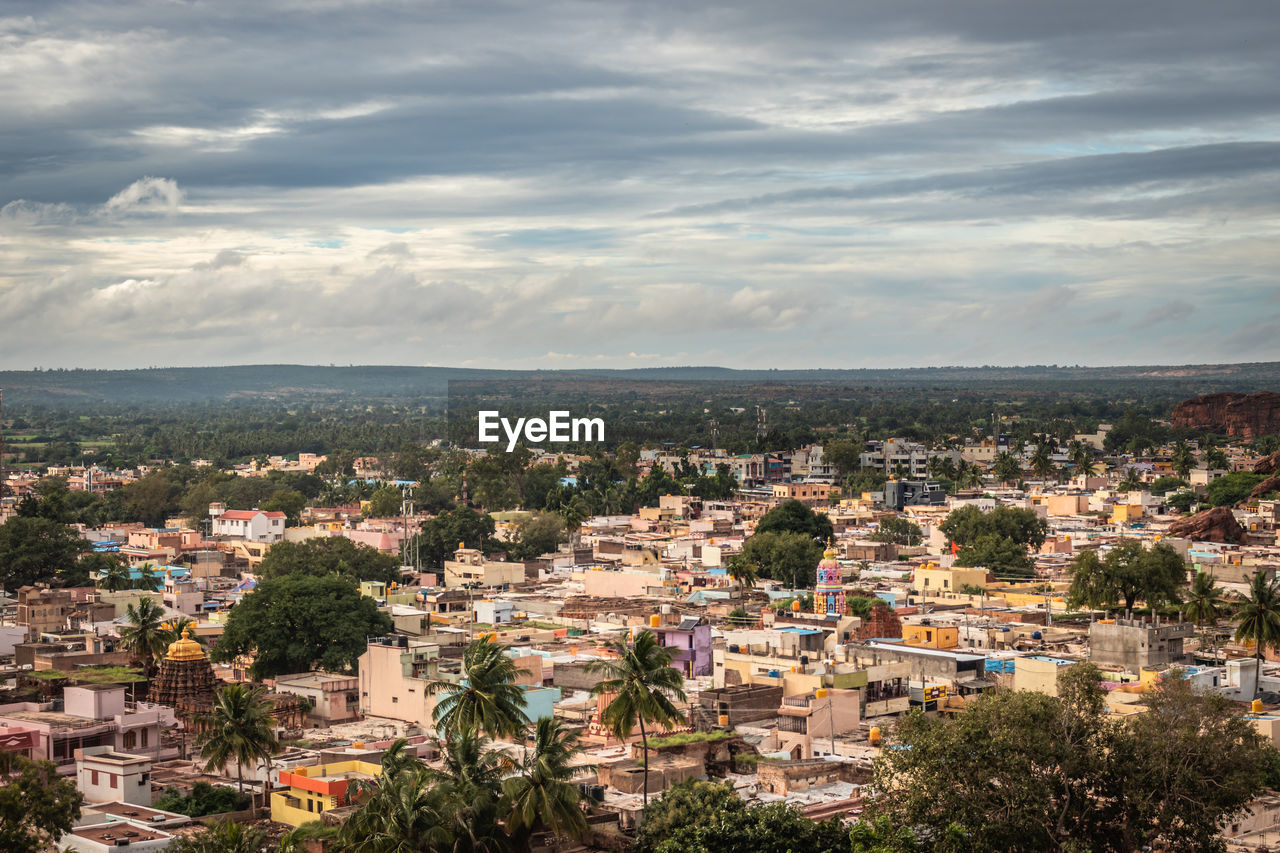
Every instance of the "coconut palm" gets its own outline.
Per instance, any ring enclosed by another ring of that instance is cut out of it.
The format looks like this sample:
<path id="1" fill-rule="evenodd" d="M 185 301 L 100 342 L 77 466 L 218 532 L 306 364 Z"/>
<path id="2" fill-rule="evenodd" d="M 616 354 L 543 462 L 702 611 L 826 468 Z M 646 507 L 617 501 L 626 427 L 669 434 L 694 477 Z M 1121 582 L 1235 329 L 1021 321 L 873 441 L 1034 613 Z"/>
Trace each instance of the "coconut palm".
<path id="1" fill-rule="evenodd" d="M 142 598 L 135 603 L 129 603 L 126 609 L 126 622 L 119 630 L 121 647 L 141 663 L 148 678 L 153 676 L 159 659 L 163 656 L 172 640 L 169 633 L 164 626 L 164 609 L 150 598 Z"/>
<path id="2" fill-rule="evenodd" d="M 139 577 L 133 581 L 133 588 L 146 591 L 153 592 L 159 591 L 162 584 L 162 580 L 160 576 L 156 574 L 154 565 L 147 563 L 139 566 Z"/>
<path id="3" fill-rule="evenodd" d="M 205 642 L 204 638 L 196 634 L 195 630 L 197 622 L 187 617 L 183 616 L 169 620 L 163 626 L 167 633 L 169 643 L 175 642 L 182 637 L 183 631 L 187 631 L 187 639 L 203 646 Z"/>
<path id="4" fill-rule="evenodd" d="M 382 773 L 361 806 L 339 829 L 339 849 L 352 853 L 417 853 L 421 851 L 448 850 L 452 846 L 446 816 L 440 811 L 443 799 L 433 785 L 426 767 L 420 764 L 416 767 L 406 767 L 390 775 Z"/>
<path id="5" fill-rule="evenodd" d="M 664 726 L 683 721 L 683 716 L 672 700 L 684 701 L 683 676 L 671 666 L 672 651 L 661 646 L 655 634 L 647 629 L 638 634 L 630 647 L 621 641 L 609 644 L 617 659 L 592 662 L 587 672 L 604 676 L 591 690 L 592 695 L 612 696 L 604 712 L 602 721 L 615 736 L 623 740 L 629 738 L 637 724 L 640 730 L 644 758 L 643 799 L 647 809 L 648 783 L 647 722 Z"/>
<path id="6" fill-rule="evenodd" d="M 1202 629 L 1202 645 L 1203 643 L 1203 627 L 1205 623 L 1216 624 L 1222 605 L 1222 590 L 1215 585 L 1213 575 L 1200 571 L 1195 577 L 1182 609 L 1183 618 L 1193 621 Z M 1215 641 L 1214 658 L 1216 662 L 1216 642 Z"/>
<path id="7" fill-rule="evenodd" d="M 265 831 L 232 821 L 219 821 L 210 827 L 192 835 L 182 837 L 167 849 L 173 853 L 259 853 L 267 840 Z"/>
<path id="8" fill-rule="evenodd" d="M 114 592 L 129 589 L 132 583 L 128 570 L 118 558 L 108 555 L 109 564 L 106 569 L 101 572 L 97 580 L 97 585 L 101 590 Z"/>
<path id="9" fill-rule="evenodd" d="M 1196 466 L 1197 460 L 1195 455 L 1184 440 L 1178 440 L 1171 455 L 1171 463 L 1174 470 L 1182 479 L 1186 479 L 1192 469 Z"/>
<path id="10" fill-rule="evenodd" d="M 210 712 L 197 717 L 201 730 L 196 740 L 196 746 L 205 762 L 205 772 L 224 771 L 227 764 L 234 760 L 237 766 L 238 789 L 243 794 L 243 770 L 246 765 L 253 766 L 259 760 L 267 761 L 280 748 L 274 733 L 275 722 L 271 704 L 265 697 L 265 688 L 240 684 L 229 684 L 217 692 Z"/>
<path id="11" fill-rule="evenodd" d="M 727 574 L 745 589 L 753 589 L 757 582 L 759 565 L 745 558 L 741 553 L 730 556 L 727 565 Z"/>
<path id="12" fill-rule="evenodd" d="M 469 644 L 463 656 L 461 679 L 456 681 L 438 679 L 428 682 L 426 689 L 430 694 L 442 694 L 432 714 L 437 731 L 447 737 L 463 729 L 477 729 L 497 738 L 520 735 L 528 721 L 524 710 L 527 705 L 523 690 L 515 683 L 522 671 L 506 653 L 506 647 L 483 638 Z"/>
<path id="13" fill-rule="evenodd" d="M 572 757 L 579 751 L 579 734 L 565 728 L 562 721 L 551 717 L 539 719 L 534 730 L 532 752 L 527 751 L 520 765 L 520 774 L 503 781 L 503 797 L 500 807 L 507 830 L 521 847 L 527 846 L 529 838 L 537 830 L 549 830 L 557 836 L 580 839 L 586 834 L 587 826 L 580 804 L 581 795 L 578 787 L 570 780 L 585 768 L 571 764 Z"/>
<path id="14" fill-rule="evenodd" d="M 1258 675 L 1261 675 L 1261 664 L 1267 647 L 1280 647 L 1280 583 L 1273 577 L 1269 579 L 1263 571 L 1256 571 L 1251 579 L 1249 593 L 1239 613 L 1241 619 L 1235 634 L 1235 641 L 1248 641 L 1254 644 Z M 1261 683 L 1259 679 L 1256 696 L 1261 690 Z"/>
<path id="15" fill-rule="evenodd" d="M 1117 490 L 1123 492 L 1137 491 L 1142 489 L 1142 480 L 1136 467 L 1128 467 L 1124 476 L 1117 485 Z"/>
<path id="16" fill-rule="evenodd" d="M 1051 457 L 1052 452 L 1048 442 L 1042 441 L 1037 444 L 1030 461 L 1032 471 L 1038 478 L 1046 479 L 1053 475 L 1056 470 Z"/>
<path id="17" fill-rule="evenodd" d="M 509 848 L 509 839 L 499 826 L 502 778 L 516 768 L 514 763 L 505 753 L 489 748 L 489 738 L 473 727 L 464 727 L 453 732 L 447 742 L 443 744 L 443 767 L 439 770 L 427 770 L 437 799 L 436 809 L 453 839 L 449 849 L 456 851 L 499 851 Z"/>
<path id="18" fill-rule="evenodd" d="M 1081 441 L 1071 441 L 1069 448 L 1069 457 L 1071 462 L 1075 467 L 1078 473 L 1087 477 L 1095 474 L 1097 470 L 1097 465 L 1094 459 L 1093 448 Z"/>
<path id="19" fill-rule="evenodd" d="M 996 479 L 1002 484 L 1015 482 L 1022 476 L 1022 466 L 1018 459 L 1010 452 L 1001 452 L 996 458 L 991 470 Z"/>

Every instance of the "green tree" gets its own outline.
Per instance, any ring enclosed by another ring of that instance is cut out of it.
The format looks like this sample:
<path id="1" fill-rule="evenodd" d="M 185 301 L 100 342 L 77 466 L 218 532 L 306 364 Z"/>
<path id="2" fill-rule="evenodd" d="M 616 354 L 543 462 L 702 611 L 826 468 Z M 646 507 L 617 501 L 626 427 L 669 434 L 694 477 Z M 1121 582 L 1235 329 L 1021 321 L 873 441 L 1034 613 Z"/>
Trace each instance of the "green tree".
<path id="1" fill-rule="evenodd" d="M 10 590 L 38 583 L 52 583 L 75 571 L 77 560 L 92 547 L 70 527 L 47 518 L 17 516 L 0 525 L 0 586 Z"/>
<path id="2" fill-rule="evenodd" d="M 1047 442 L 1041 441 L 1036 446 L 1030 459 L 1031 470 L 1035 476 L 1041 479 L 1046 479 L 1055 473 L 1056 469 L 1052 459 L 1052 449 Z"/>
<path id="3" fill-rule="evenodd" d="M 121 648 L 127 652 L 142 665 L 148 678 L 153 677 L 158 667 L 158 661 L 163 657 L 171 640 L 165 626 L 165 610 L 150 597 L 142 597 L 136 603 L 129 603 L 126 608 L 126 622 L 119 630 Z"/>
<path id="4" fill-rule="evenodd" d="M 1164 543 L 1156 543 L 1148 550 L 1138 540 L 1122 539 L 1101 560 L 1095 550 L 1083 551 L 1073 559 L 1070 569 L 1072 580 L 1067 599 L 1071 605 L 1102 609 L 1123 603 L 1125 611 L 1131 611 L 1139 597 L 1154 609 L 1168 602 L 1178 602 L 1180 589 L 1186 578 L 1186 564 L 1176 550 Z"/>
<path id="5" fill-rule="evenodd" d="M 547 830 L 560 837 L 582 840 L 589 829 L 579 804 L 581 797 L 579 789 L 571 780 L 586 768 L 573 766 L 572 759 L 579 750 L 579 734 L 565 727 L 563 721 L 550 717 L 538 719 L 534 729 L 532 750 L 526 750 L 516 775 L 505 779 L 502 786 L 504 795 L 498 809 L 504 816 L 504 825 L 519 847 L 526 848 L 534 831 Z"/>
<path id="6" fill-rule="evenodd" d="M 470 642 L 464 654 L 460 676 L 458 681 L 439 679 L 428 682 L 425 689 L 430 693 L 440 695 L 432 714 L 436 730 L 450 737 L 463 729 L 475 729 L 496 737 L 514 737 L 523 731 L 528 722 L 524 692 L 516 682 L 522 672 L 507 653 L 507 647 L 483 638 Z"/>
<path id="7" fill-rule="evenodd" d="M 766 513 L 757 523 L 754 531 L 756 535 L 764 533 L 798 533 L 820 542 L 825 542 L 833 536 L 834 530 L 832 523 L 825 513 L 818 513 L 797 500 L 786 500 Z"/>
<path id="8" fill-rule="evenodd" d="M 918 546 L 922 540 L 923 534 L 921 528 L 906 518 L 899 516 L 893 516 L 881 520 L 877 530 L 868 536 L 872 541 L 891 543 L 903 546 Z"/>
<path id="9" fill-rule="evenodd" d="M 1183 513 L 1189 512 L 1199 503 L 1199 499 L 1195 492 L 1190 490 L 1181 491 L 1167 498 L 1165 502 L 1169 507 Z"/>
<path id="10" fill-rule="evenodd" d="M 291 574 L 262 580 L 256 589 L 231 610 L 224 632 L 211 654 L 214 660 L 229 661 L 240 655 L 252 655 L 254 659 L 250 672 L 255 679 L 318 669 L 333 672 L 353 671 L 359 656 L 365 651 L 368 637 L 389 634 L 393 628 L 390 618 L 379 611 L 373 599 L 361 595 L 347 578 L 337 575 L 316 576 Z"/>
<path id="11" fill-rule="evenodd" d="M 1126 470 L 1124 477 L 1120 479 L 1117 485 L 1117 490 L 1121 492 L 1141 491 L 1143 485 L 1141 477 L 1136 467 L 1129 466 Z"/>
<path id="12" fill-rule="evenodd" d="M 1069 458 L 1077 473 L 1086 476 L 1093 476 L 1097 470 L 1097 465 L 1095 461 L 1093 448 L 1083 442 L 1077 440 L 1071 442 L 1068 452 Z"/>
<path id="13" fill-rule="evenodd" d="M 630 737 L 635 727 L 639 726 L 644 753 L 643 772 L 643 805 L 648 808 L 648 744 L 646 723 L 667 726 L 685 719 L 673 701 L 684 701 L 683 677 L 671 664 L 673 657 L 671 650 L 661 646 L 655 634 L 647 629 L 637 634 L 633 643 L 612 642 L 608 645 L 616 657 L 590 663 L 588 672 L 603 677 L 591 690 L 592 695 L 603 695 L 610 697 L 601 720 L 617 738 L 624 741 Z"/>
<path id="14" fill-rule="evenodd" d="M 753 589 L 758 581 L 760 569 L 759 565 L 753 562 L 742 552 L 737 552 L 729 556 L 726 566 L 727 574 L 731 578 L 745 589 Z"/>
<path id="15" fill-rule="evenodd" d="M 1013 454 L 1006 451 L 998 454 L 991 468 L 992 475 L 1002 484 L 1007 484 L 1016 482 L 1022 477 L 1023 471 L 1021 463 Z"/>
<path id="16" fill-rule="evenodd" d="M 90 553 L 81 558 L 80 562 L 82 567 L 90 577 L 96 577 L 96 584 L 99 589 L 106 591 L 119 591 L 131 588 L 132 582 L 128 570 L 117 555 L 106 553 Z"/>
<path id="17" fill-rule="evenodd" d="M 747 539 L 739 556 L 741 562 L 754 567 L 758 575 L 782 582 L 790 582 L 792 590 L 812 586 L 816 577 L 816 568 L 822 556 L 823 546 L 805 534 L 798 532 L 758 532 Z"/>
<path id="18" fill-rule="evenodd" d="M 247 809 L 251 804 L 251 797 L 223 786 L 215 786 L 203 781 L 197 781 L 192 786 L 190 793 L 185 794 L 176 787 L 168 787 L 155 802 L 155 808 L 186 815 L 190 817 L 200 817 Z"/>
<path id="19" fill-rule="evenodd" d="M 287 489 L 279 489 L 269 498 L 261 504 L 260 508 L 267 512 L 281 512 L 286 515 L 286 526 L 298 526 L 301 522 L 301 515 L 306 506 L 307 499 L 305 495 L 298 491 Z"/>
<path id="20" fill-rule="evenodd" d="M 76 787 L 74 780 L 61 777 L 52 762 L 36 761 L 0 750 L 0 768 L 6 783 L 0 786 L 0 849 L 17 853 L 34 853 L 48 849 L 64 834 L 70 832 L 74 823 L 80 816 L 83 797 Z"/>
<path id="21" fill-rule="evenodd" d="M 369 505 L 366 513 L 369 518 L 383 518 L 402 515 L 403 496 L 400 488 L 393 485 L 388 485 L 375 490 L 369 500 Z"/>
<path id="22" fill-rule="evenodd" d="M 1213 506 L 1234 506 L 1246 501 L 1255 487 L 1267 478 L 1267 475 L 1241 471 L 1236 471 L 1220 477 L 1208 485 L 1208 502 Z"/>
<path id="23" fill-rule="evenodd" d="M 274 734 L 275 723 L 270 702 L 266 699 L 265 688 L 239 684 L 228 684 L 217 691 L 210 711 L 199 716 L 201 729 L 196 741 L 196 746 L 205 762 L 205 772 L 224 772 L 227 764 L 236 762 L 238 791 L 243 794 L 243 772 L 245 767 L 254 768 L 258 761 L 269 761 L 271 756 L 280 750 Z"/>
<path id="24" fill-rule="evenodd" d="M 932 843 L 925 849 L 947 853 L 973 852 L 1088 851 L 1127 853 L 1150 846 L 1186 851 L 1221 849 L 1220 825 L 1241 811 L 1261 788 L 1270 751 L 1248 721 L 1240 718 L 1219 694 L 1197 694 L 1183 678 L 1165 678 L 1147 701 L 1151 712 L 1114 720 L 1108 717 L 1095 666 L 1078 663 L 1059 675 L 1059 697 L 1026 691 L 988 694 L 967 704 L 965 714 L 935 719 L 916 711 L 900 719 L 888 748 L 875 762 L 873 783 L 880 793 L 870 805 L 869 817 L 909 828 Z"/>
<path id="25" fill-rule="evenodd" d="M 193 834 L 180 838 L 166 849 L 172 853 L 260 853 L 266 843 L 267 837 L 265 831 L 251 826 L 230 821 L 219 821 L 208 828 Z"/>
<path id="26" fill-rule="evenodd" d="M 515 546 L 512 550 L 512 556 L 518 559 L 534 559 L 546 553 L 554 553 L 560 544 L 567 539 L 564 520 L 561 516 L 550 512 L 534 514 L 517 525 L 515 540 Z"/>
<path id="27" fill-rule="evenodd" d="M 664 791 L 652 804 L 646 812 L 645 821 L 639 826 L 634 847 L 634 853 L 654 853 L 660 844 L 684 827 L 700 820 L 706 815 L 722 811 L 732 811 L 745 808 L 745 804 L 730 785 L 721 782 L 689 778 L 677 783 Z"/>
<path id="28" fill-rule="evenodd" d="M 1230 461 L 1224 451 L 1218 447 L 1211 444 L 1205 448 L 1204 455 L 1204 460 L 1207 468 L 1218 470 L 1228 470 L 1230 467 Z"/>
<path id="29" fill-rule="evenodd" d="M 993 573 L 1002 580 L 1013 580 L 1030 579 L 1035 577 L 1035 565 L 1025 546 L 1012 539 L 1003 537 L 993 533 L 986 533 L 959 549 L 955 561 L 955 566 L 984 568 Z"/>
<path id="30" fill-rule="evenodd" d="M 993 534 L 1037 550 L 1043 545 L 1048 532 L 1048 523 L 1037 516 L 1034 510 L 1002 506 L 985 513 L 974 505 L 967 505 L 951 512 L 939 527 L 948 540 L 962 546 L 972 543 L 982 536 Z"/>
<path id="31" fill-rule="evenodd" d="M 1162 476 L 1157 478 L 1150 484 L 1149 489 L 1152 495 L 1161 496 L 1173 491 L 1189 487 L 1189 483 L 1181 478 L 1172 476 Z"/>
<path id="32" fill-rule="evenodd" d="M 836 469 L 837 474 L 841 480 L 846 479 L 854 474 L 861 465 L 862 442 L 845 439 L 841 439 L 827 443 L 823 447 L 823 459 Z"/>
<path id="33" fill-rule="evenodd" d="M 132 581 L 134 589 L 150 592 L 156 592 L 160 591 L 163 585 L 163 578 L 156 573 L 156 567 L 150 563 L 144 563 L 138 567 L 138 577 Z"/>
<path id="34" fill-rule="evenodd" d="M 1216 586 L 1214 576 L 1206 572 L 1198 572 L 1193 579 L 1190 590 L 1185 598 L 1182 609 L 1183 618 L 1195 622 L 1202 630 L 1201 646 L 1203 647 L 1203 628 L 1206 623 L 1216 625 L 1223 606 L 1222 589 Z M 1214 657 L 1216 661 L 1217 656 L 1215 643 Z"/>
<path id="35" fill-rule="evenodd" d="M 268 550 L 259 567 L 258 574 L 263 580 L 291 575 L 309 575 L 318 577 L 340 575 L 355 581 L 379 581 L 388 584 L 400 580 L 400 565 L 398 559 L 369 546 L 357 543 L 345 537 L 315 537 L 301 542 L 279 542 Z"/>
<path id="36" fill-rule="evenodd" d="M 489 552 L 501 547 L 494 537 L 496 527 L 494 520 L 490 515 L 480 513 L 466 506 L 456 506 L 425 522 L 417 539 L 417 546 L 425 563 L 432 568 L 441 569 L 445 560 L 450 559 L 461 542 L 467 547 Z"/>
<path id="37" fill-rule="evenodd" d="M 1195 454 L 1183 440 L 1179 440 L 1176 444 L 1171 455 L 1171 461 L 1172 467 L 1179 477 L 1185 480 L 1196 466 L 1197 462 Z"/>
<path id="38" fill-rule="evenodd" d="M 1240 621 L 1235 633 L 1235 641 L 1248 642 L 1254 645 L 1257 672 L 1260 677 L 1262 661 L 1267 648 L 1280 648 L 1280 582 L 1259 570 L 1252 575 L 1248 594 L 1244 604 L 1238 614 Z M 1261 679 L 1259 678 L 1256 696 L 1261 692 Z"/>

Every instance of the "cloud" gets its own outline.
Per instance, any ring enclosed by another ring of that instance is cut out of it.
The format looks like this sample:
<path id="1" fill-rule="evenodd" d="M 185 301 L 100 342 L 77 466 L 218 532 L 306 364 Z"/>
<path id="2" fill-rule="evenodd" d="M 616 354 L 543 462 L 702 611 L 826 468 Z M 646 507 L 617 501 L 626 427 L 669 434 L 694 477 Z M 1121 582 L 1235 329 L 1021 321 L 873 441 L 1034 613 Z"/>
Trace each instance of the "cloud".
<path id="1" fill-rule="evenodd" d="M 1217 7 L 1171 0 L 1156 23 L 1144 7 L 1093 0 L 1067 4 L 805 1 L 799 7 L 747 2 L 577 4 L 323 2 L 174 4 L 164 0 L 55 4 L 21 1 L 0 26 L 0 223 L 0 367 L 62 360 L 63 366 L 264 361 L 425 362 L 524 367 L 554 364 L 721 363 L 737 366 L 841 366 L 1010 361 L 1119 363 L 1280 357 L 1280 342 L 1253 307 L 1275 299 L 1274 247 L 1280 236 L 1280 18 L 1262 3 Z M 183 331 L 170 337 L 139 333 L 156 327 Z"/>
<path id="2" fill-rule="evenodd" d="M 135 181 L 123 190 L 111 197 L 104 205 L 105 212 L 110 215 L 121 215 L 133 213 L 143 213 L 157 210 L 168 213 L 174 212 L 182 202 L 184 195 L 174 180 L 166 178 L 144 177 Z"/>

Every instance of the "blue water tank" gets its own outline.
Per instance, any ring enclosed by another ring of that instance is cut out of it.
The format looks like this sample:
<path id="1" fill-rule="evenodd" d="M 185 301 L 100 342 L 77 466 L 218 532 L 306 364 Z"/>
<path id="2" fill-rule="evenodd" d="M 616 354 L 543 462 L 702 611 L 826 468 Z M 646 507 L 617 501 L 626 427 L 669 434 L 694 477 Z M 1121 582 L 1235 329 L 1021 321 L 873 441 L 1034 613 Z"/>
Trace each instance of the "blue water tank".
<path id="1" fill-rule="evenodd" d="M 1042 632 L 1038 631 L 1034 631 L 1032 635 L 1032 639 L 1038 640 L 1042 639 Z"/>

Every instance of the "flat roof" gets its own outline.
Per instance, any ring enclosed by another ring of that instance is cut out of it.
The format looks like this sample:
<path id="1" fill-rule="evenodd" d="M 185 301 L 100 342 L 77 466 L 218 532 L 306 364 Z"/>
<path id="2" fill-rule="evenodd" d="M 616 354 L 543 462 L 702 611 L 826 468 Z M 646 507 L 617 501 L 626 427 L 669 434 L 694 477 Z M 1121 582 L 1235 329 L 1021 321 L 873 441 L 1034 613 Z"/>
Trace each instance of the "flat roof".
<path id="1" fill-rule="evenodd" d="M 878 649 L 900 651 L 919 655 L 954 659 L 962 662 L 986 661 L 986 656 L 962 653 L 955 653 L 944 650 L 938 650 L 911 646 L 900 643 L 886 643 L 872 642 L 870 647 Z"/>
<path id="2" fill-rule="evenodd" d="M 132 843 L 147 841 L 163 840 L 173 837 L 166 833 L 162 833 L 127 822 L 114 822 L 93 826 L 74 829 L 71 834 L 109 847 L 114 846 L 117 839 L 125 839 Z"/>

